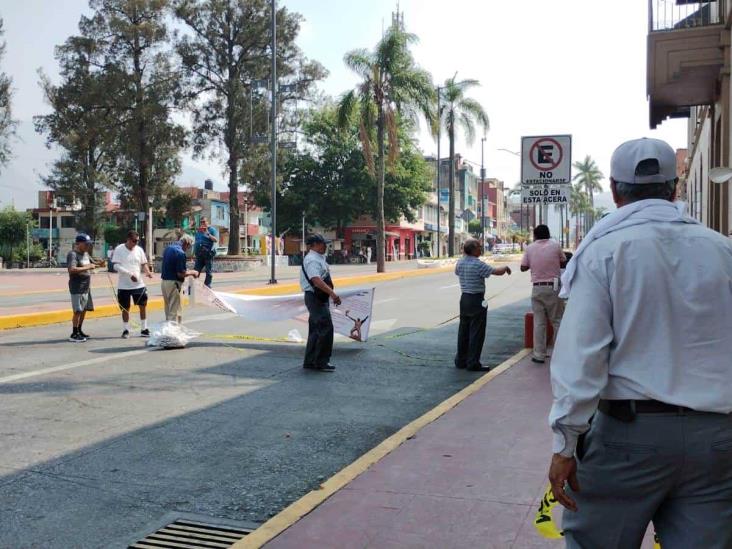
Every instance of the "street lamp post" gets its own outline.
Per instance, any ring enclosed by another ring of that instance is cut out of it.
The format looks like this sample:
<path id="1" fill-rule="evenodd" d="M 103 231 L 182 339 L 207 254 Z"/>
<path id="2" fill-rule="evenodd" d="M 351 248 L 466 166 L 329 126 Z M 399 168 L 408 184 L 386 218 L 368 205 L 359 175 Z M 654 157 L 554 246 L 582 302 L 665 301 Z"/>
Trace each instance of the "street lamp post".
<path id="1" fill-rule="evenodd" d="M 444 88 L 445 87 L 437 86 L 437 114 L 438 118 L 437 139 L 437 160 L 436 164 L 437 178 L 437 244 L 436 258 L 441 256 L 441 184 L 440 178 L 441 166 L 440 156 L 441 152 L 441 125 L 442 121 L 441 116 L 441 93 Z"/>
<path id="2" fill-rule="evenodd" d="M 271 0 L 271 62 L 272 66 L 271 97 L 271 185 L 271 216 L 272 220 L 271 235 L 272 240 L 271 259 L 271 273 L 270 284 L 277 284 L 275 263 L 276 259 L 276 244 L 275 246 L 277 232 L 276 219 L 276 204 L 277 200 L 276 185 L 277 161 L 277 68 L 276 23 L 276 0 Z"/>
<path id="3" fill-rule="evenodd" d="M 480 211 L 481 244 L 485 247 L 485 224 L 484 226 L 485 214 L 484 208 L 485 204 L 484 189 L 485 178 L 484 155 L 484 144 L 486 140 L 485 136 L 481 138 L 481 165 L 480 178 L 481 178 L 479 195 L 480 205 L 479 211 Z"/>

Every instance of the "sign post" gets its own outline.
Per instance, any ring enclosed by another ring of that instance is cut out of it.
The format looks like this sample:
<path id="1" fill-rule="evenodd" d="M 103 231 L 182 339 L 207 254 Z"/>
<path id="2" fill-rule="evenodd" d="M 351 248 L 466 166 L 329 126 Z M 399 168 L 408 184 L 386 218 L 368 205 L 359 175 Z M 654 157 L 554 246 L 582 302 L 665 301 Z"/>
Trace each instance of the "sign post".
<path id="1" fill-rule="evenodd" d="M 556 135 L 552 136 L 528 136 L 522 137 L 521 148 L 521 163 L 522 205 L 540 206 L 540 221 L 546 224 L 549 204 L 560 207 L 568 205 L 571 188 L 571 135 Z"/>

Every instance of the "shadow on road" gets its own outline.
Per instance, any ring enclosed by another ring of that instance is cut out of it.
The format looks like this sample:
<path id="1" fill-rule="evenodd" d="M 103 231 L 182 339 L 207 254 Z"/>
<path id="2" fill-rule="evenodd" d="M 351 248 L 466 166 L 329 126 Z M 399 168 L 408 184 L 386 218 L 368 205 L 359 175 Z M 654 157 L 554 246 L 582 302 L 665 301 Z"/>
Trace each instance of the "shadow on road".
<path id="1" fill-rule="evenodd" d="M 182 368 L 168 367 L 151 371 L 143 382 L 123 370 L 106 368 L 104 375 L 85 382 L 38 381 L 0 385 L 5 400 L 14 394 L 41 394 L 59 397 L 90 386 L 114 400 L 130 394 L 127 409 L 108 411 L 117 422 L 135 419 L 135 409 L 157 405 L 168 408 L 166 418 L 141 427 L 132 427 L 119 435 L 0 477 L 0 547 L 123 547 L 131 534 L 172 510 L 260 523 L 309 491 L 393 433 L 481 376 L 452 367 L 457 326 L 454 322 L 432 330 L 401 329 L 372 338 L 367 344 L 337 343 L 333 357 L 336 373 L 311 372 L 301 369 L 303 346 L 227 340 L 225 346 L 247 351 L 239 358 L 218 364 L 216 350 L 223 350 L 221 341 L 200 340 L 190 344 L 187 350 L 166 352 L 180 358 Z M 490 311 L 483 362 L 494 367 L 522 348 L 522 320 L 528 304 L 520 302 Z M 191 412 L 173 399 L 174 390 L 200 392 L 202 400 L 211 391 L 229 391 L 226 396 Z M 70 418 L 67 412 L 52 427 L 63 440 L 65 421 L 83 421 L 83 416 Z M 18 440 L 4 437 L 0 449 Z M 116 352 L 120 349 L 94 349 L 97 353 Z M 158 353 L 152 353 L 143 360 L 154 360 Z"/>

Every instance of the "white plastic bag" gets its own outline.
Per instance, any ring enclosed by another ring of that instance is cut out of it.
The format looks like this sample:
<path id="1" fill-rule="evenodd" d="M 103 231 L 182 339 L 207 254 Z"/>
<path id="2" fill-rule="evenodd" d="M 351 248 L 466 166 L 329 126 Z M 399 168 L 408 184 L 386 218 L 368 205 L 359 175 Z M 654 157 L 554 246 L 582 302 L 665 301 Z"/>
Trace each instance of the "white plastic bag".
<path id="1" fill-rule="evenodd" d="M 189 341 L 201 335 L 201 334 L 173 321 L 166 321 L 152 326 L 151 334 L 147 342 L 147 346 L 158 347 L 165 349 L 175 349 L 184 348 Z"/>

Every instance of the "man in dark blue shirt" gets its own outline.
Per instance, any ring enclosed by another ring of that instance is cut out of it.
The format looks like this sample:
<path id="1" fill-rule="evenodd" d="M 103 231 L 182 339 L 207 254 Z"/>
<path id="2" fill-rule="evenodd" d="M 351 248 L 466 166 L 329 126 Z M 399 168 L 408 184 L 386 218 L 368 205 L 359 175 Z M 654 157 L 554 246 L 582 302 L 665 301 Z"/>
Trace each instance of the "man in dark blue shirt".
<path id="1" fill-rule="evenodd" d="M 193 246 L 194 240 L 192 236 L 184 234 L 179 241 L 173 243 L 167 247 L 163 255 L 161 274 L 161 288 L 164 300 L 166 321 L 182 321 L 181 294 L 182 284 L 187 276 L 199 277 L 199 272 L 195 270 L 187 270 L 187 258 L 186 251 Z"/>

